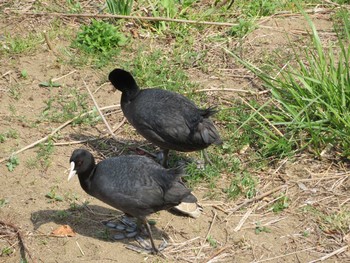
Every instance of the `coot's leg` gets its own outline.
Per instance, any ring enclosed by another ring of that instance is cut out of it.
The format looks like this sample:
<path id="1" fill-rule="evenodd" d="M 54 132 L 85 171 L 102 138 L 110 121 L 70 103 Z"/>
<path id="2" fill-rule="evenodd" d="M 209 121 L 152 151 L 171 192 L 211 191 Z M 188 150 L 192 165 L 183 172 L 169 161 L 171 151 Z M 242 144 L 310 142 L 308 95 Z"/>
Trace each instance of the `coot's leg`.
<path id="1" fill-rule="evenodd" d="M 168 166 L 168 159 L 169 149 L 166 149 L 162 150 L 163 151 L 157 153 L 157 157 L 156 158 L 157 162 L 158 162 L 165 168 L 169 167 Z"/>
<path id="2" fill-rule="evenodd" d="M 158 248 L 156 248 L 153 238 L 150 226 L 146 219 L 143 219 L 143 223 L 145 226 L 149 235 L 149 236 L 153 250 L 152 253 L 157 254 L 159 252 Z"/>
<path id="3" fill-rule="evenodd" d="M 201 150 L 203 151 L 204 159 L 206 164 L 214 165 L 213 164 L 211 161 L 209 157 L 206 149 Z"/>
<path id="4" fill-rule="evenodd" d="M 169 167 L 168 166 L 168 159 L 169 149 L 164 149 L 163 151 L 163 155 L 162 166 L 165 168 Z"/>

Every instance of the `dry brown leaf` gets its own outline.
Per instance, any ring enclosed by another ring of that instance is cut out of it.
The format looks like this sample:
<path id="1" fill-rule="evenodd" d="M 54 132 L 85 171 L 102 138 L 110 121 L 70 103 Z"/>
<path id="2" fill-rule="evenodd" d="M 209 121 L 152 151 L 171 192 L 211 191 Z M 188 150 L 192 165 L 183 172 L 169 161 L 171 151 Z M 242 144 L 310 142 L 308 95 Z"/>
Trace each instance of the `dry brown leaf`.
<path id="1" fill-rule="evenodd" d="M 52 231 L 51 235 L 58 237 L 74 237 L 76 234 L 73 230 L 69 225 L 64 225 L 60 226 Z"/>

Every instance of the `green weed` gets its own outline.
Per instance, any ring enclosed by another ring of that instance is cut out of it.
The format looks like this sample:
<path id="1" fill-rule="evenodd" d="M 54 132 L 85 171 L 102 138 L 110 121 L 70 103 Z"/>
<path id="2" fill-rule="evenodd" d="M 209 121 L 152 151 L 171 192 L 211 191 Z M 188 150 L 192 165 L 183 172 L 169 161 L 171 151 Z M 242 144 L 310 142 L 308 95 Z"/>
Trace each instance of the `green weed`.
<path id="1" fill-rule="evenodd" d="M 238 24 L 234 26 L 230 29 L 228 34 L 234 37 L 241 38 L 242 38 L 246 35 L 254 30 L 255 28 L 256 27 L 253 19 L 249 19 L 241 18 L 238 20 Z"/>
<path id="2" fill-rule="evenodd" d="M 338 233 L 345 234 L 349 232 L 350 218 L 350 211 L 346 208 L 341 209 L 338 211 L 327 213 L 323 211 L 319 210 L 319 209 L 310 205 L 307 205 L 301 210 L 305 213 L 312 216 L 316 220 L 317 224 L 320 228 L 320 229 L 326 233 Z"/>
<path id="3" fill-rule="evenodd" d="M 270 233 L 271 231 L 268 227 L 264 226 L 261 226 L 261 222 L 257 222 L 255 228 L 255 234 L 259 234 L 263 232 L 266 233 Z"/>
<path id="4" fill-rule="evenodd" d="M 209 243 L 211 247 L 216 248 L 217 246 L 217 242 L 210 234 L 207 238 L 207 242 Z"/>
<path id="5" fill-rule="evenodd" d="M 18 83 L 11 85 L 9 89 L 9 93 L 10 97 L 11 97 L 16 100 L 19 100 L 21 94 L 20 91 L 21 85 Z"/>
<path id="6" fill-rule="evenodd" d="M 256 112 L 260 112 L 265 118 L 253 118 L 261 128 L 261 132 L 256 135 L 264 141 L 264 151 L 280 158 L 291 153 L 295 150 L 301 150 L 307 147 L 317 155 L 321 153 L 323 149 L 329 145 L 333 146 L 341 155 L 346 156 L 350 154 L 350 110 L 348 106 L 350 102 L 350 78 L 349 69 L 350 47 L 339 37 L 338 42 L 338 47 L 323 48 L 320 39 L 313 23 L 306 17 L 312 31 L 312 47 L 300 52 L 303 56 L 296 49 L 294 54 L 297 65 L 287 66 L 276 79 L 263 72 L 247 62 L 240 59 L 230 51 L 238 60 L 260 77 L 266 87 L 271 90 L 272 98 L 264 104 L 256 107 Z"/>
<path id="7" fill-rule="evenodd" d="M 23 69 L 21 72 L 21 77 L 25 79 L 29 76 L 28 75 L 27 70 Z"/>
<path id="8" fill-rule="evenodd" d="M 10 172 L 14 171 L 14 170 L 19 164 L 19 160 L 17 156 L 13 155 L 12 155 L 9 159 L 7 163 L 6 164 L 7 167 Z"/>
<path id="9" fill-rule="evenodd" d="M 56 192 L 58 188 L 57 186 L 53 186 L 55 187 L 51 187 L 50 191 L 44 196 L 49 199 L 51 200 L 49 200 L 50 204 L 52 202 L 59 201 L 59 202 L 63 201 L 63 197 L 57 194 Z"/>
<path id="10" fill-rule="evenodd" d="M 9 129 L 9 130 L 3 133 L 0 133 L 0 143 L 2 143 L 6 141 L 8 139 L 16 139 L 20 136 L 19 135 L 17 131 L 13 129 Z"/>
<path id="11" fill-rule="evenodd" d="M 240 195 L 244 195 L 247 198 L 253 198 L 256 193 L 256 191 L 257 179 L 247 172 L 245 172 L 238 174 L 234 175 L 234 177 L 231 181 L 230 185 L 228 188 L 224 190 L 227 194 L 229 198 L 236 198 Z"/>
<path id="12" fill-rule="evenodd" d="M 56 212 L 55 213 L 53 216 L 55 218 L 59 220 L 66 219 L 71 215 L 71 213 L 65 210 L 60 210 Z"/>
<path id="13" fill-rule="evenodd" d="M 128 61 L 123 63 L 125 69 L 132 68 L 132 73 L 137 81 L 140 87 L 155 87 L 167 90 L 180 92 L 181 93 L 192 90 L 197 86 L 190 81 L 185 71 L 178 67 L 171 66 L 171 59 L 169 55 L 161 50 L 160 49 L 150 53 L 147 53 L 144 49 L 140 49 L 137 53 L 132 61 Z M 186 96 L 190 97 L 192 94 L 187 94 Z"/>
<path id="14" fill-rule="evenodd" d="M 342 8 L 338 10 L 337 10 L 333 16 L 332 16 L 334 28 L 335 30 L 341 38 L 349 39 L 348 37 L 350 33 L 350 12 L 346 8 Z"/>
<path id="15" fill-rule="evenodd" d="M 35 33 L 31 33 L 24 37 L 20 36 L 12 36 L 9 34 L 5 36 L 5 40 L 2 49 L 0 49 L 0 55 L 3 51 L 6 54 L 22 54 L 29 53 L 35 50 L 39 44 L 43 41 L 43 37 L 41 34 Z"/>
<path id="16" fill-rule="evenodd" d="M 60 84 L 56 82 L 54 82 L 50 79 L 49 81 L 45 82 L 40 82 L 39 85 L 41 87 L 61 87 L 61 84 Z"/>
<path id="17" fill-rule="evenodd" d="M 38 145 L 36 160 L 40 163 L 42 168 L 45 170 L 47 170 L 51 163 L 51 156 L 54 151 L 54 148 L 53 141 L 49 139 L 47 143 L 42 143 Z"/>
<path id="18" fill-rule="evenodd" d="M 9 201 L 7 199 L 3 198 L 1 198 L 0 201 L 0 208 L 4 207 L 5 205 L 9 203 Z"/>
<path id="19" fill-rule="evenodd" d="M 199 169 L 196 162 L 190 162 L 186 167 L 186 174 L 189 176 L 184 178 L 191 184 L 194 184 L 198 182 L 204 182 L 202 181 L 210 182 L 214 179 L 220 175 L 220 172 L 216 167 L 207 165 L 203 168 L 205 169 Z"/>
<path id="20" fill-rule="evenodd" d="M 275 201 L 271 208 L 273 212 L 278 213 L 284 210 L 289 207 L 289 205 L 290 199 L 286 196 L 282 195 L 276 202 Z"/>
<path id="21" fill-rule="evenodd" d="M 119 32 L 118 28 L 106 22 L 93 19 L 89 25 L 82 25 L 78 33 L 74 42 L 73 41 L 73 46 L 78 48 L 87 54 L 91 56 L 96 58 L 100 66 L 108 62 L 110 58 L 120 52 L 120 47 L 127 43 L 127 38 L 120 32 Z"/>
<path id="22" fill-rule="evenodd" d="M 133 0 L 107 0 L 106 2 L 107 4 L 108 12 L 112 14 L 130 15 L 132 8 L 133 4 Z"/>
<path id="23" fill-rule="evenodd" d="M 87 94 L 80 91 L 74 88 L 69 89 L 64 89 L 61 94 L 51 96 L 48 100 L 44 101 L 46 105 L 41 114 L 41 120 L 49 121 L 57 123 L 61 123 L 74 118 L 81 115 L 85 113 L 90 109 L 87 103 Z M 96 124 L 100 119 L 96 109 L 90 114 L 86 115 L 76 119 L 73 123 L 73 125 L 83 124 L 92 125 Z"/>
<path id="24" fill-rule="evenodd" d="M 149 2 L 153 16 L 158 17 L 174 18 L 177 13 L 177 6 L 175 5 L 175 1 L 171 0 L 161 0 L 159 1 L 154 1 L 156 2 L 149 1 Z M 157 29 L 159 34 L 160 33 L 165 30 L 167 29 L 167 25 L 168 24 L 163 21 L 156 21 L 152 23 L 155 25 L 156 31 Z"/>
<path id="25" fill-rule="evenodd" d="M 14 254 L 14 252 L 13 248 L 9 247 L 5 247 L 1 250 L 1 254 L 0 255 L 3 256 L 8 256 L 12 254 L 13 252 Z"/>
<path id="26" fill-rule="evenodd" d="M 69 9 L 69 13 L 82 13 L 83 10 L 81 4 L 78 2 L 74 0 L 66 0 L 67 6 Z"/>

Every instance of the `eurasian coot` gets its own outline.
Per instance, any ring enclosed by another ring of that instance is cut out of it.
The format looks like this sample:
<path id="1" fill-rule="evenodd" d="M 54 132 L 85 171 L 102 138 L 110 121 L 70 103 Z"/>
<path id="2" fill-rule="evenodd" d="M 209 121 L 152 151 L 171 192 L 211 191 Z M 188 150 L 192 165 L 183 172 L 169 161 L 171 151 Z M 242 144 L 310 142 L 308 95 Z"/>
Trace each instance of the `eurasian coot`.
<path id="1" fill-rule="evenodd" d="M 124 114 L 127 119 L 135 128 L 138 132 L 148 140 L 164 150 L 163 166 L 167 166 L 167 157 L 170 149 L 183 152 L 187 152 L 205 149 L 212 144 L 221 144 L 220 136 L 213 123 L 209 118 L 212 115 L 217 112 L 214 108 L 200 109 L 190 100 L 181 94 L 161 89 L 140 89 L 133 77 L 130 73 L 122 69 L 114 69 L 109 75 L 109 79 L 115 88 L 122 92 L 121 103 L 121 107 Z"/>
<path id="2" fill-rule="evenodd" d="M 136 218 L 145 225 L 151 241 L 153 252 L 158 252 L 153 239 L 150 227 L 146 219 L 147 216 L 155 212 L 168 209 L 180 204 L 182 202 L 193 203 L 197 200 L 185 186 L 180 179 L 183 173 L 181 168 L 166 169 L 152 160 L 144 156 L 129 155 L 110 158 L 104 160 L 95 165 L 95 161 L 93 156 L 89 151 L 82 149 L 74 150 L 70 159 L 71 167 L 68 180 L 78 173 L 80 184 L 86 193 L 123 212 Z"/>

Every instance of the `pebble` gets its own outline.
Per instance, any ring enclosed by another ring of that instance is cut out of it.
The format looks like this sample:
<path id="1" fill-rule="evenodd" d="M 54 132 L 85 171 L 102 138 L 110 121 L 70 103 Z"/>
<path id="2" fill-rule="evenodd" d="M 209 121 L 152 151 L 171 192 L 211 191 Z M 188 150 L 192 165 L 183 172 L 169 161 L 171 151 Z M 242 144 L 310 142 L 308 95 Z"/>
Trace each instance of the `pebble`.
<path id="1" fill-rule="evenodd" d="M 119 234 L 115 234 L 113 237 L 113 239 L 118 240 L 126 239 L 125 238 L 126 236 L 122 233 L 117 233 Z"/>

